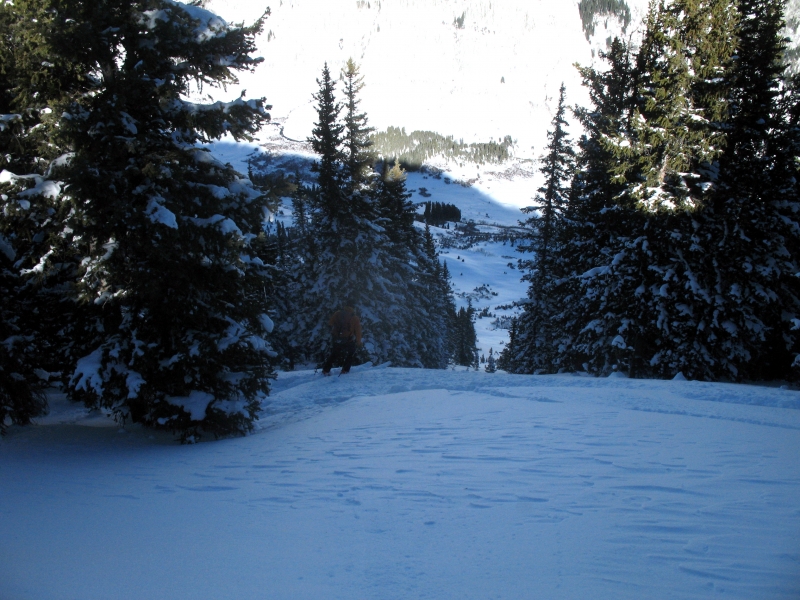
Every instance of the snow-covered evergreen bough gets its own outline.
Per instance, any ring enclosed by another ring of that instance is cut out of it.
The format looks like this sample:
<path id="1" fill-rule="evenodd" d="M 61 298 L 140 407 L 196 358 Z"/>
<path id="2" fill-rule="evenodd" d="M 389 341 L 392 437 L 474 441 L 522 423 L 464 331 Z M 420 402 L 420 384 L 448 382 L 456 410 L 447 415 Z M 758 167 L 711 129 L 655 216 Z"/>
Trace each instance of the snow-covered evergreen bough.
<path id="1" fill-rule="evenodd" d="M 40 354 L 40 376 L 62 372 L 69 395 L 91 407 L 110 409 L 118 418 L 178 431 L 190 442 L 204 431 L 217 435 L 248 431 L 269 385 L 271 348 L 265 338 L 272 328 L 265 296 L 267 268 L 254 249 L 265 215 L 264 204 L 250 182 L 197 145 L 226 134 L 248 140 L 269 117 L 264 99 L 193 103 L 184 99 L 193 90 L 236 82 L 235 71 L 253 70 L 261 60 L 251 57 L 264 17 L 250 27 L 231 26 L 205 9 L 169 0 L 19 1 L 0 5 L 2 33 L 2 153 L 0 237 L 4 298 L 30 297 L 29 310 L 13 323 L 13 337 L 27 336 Z M 20 345 L 5 341 L 2 368 L 14 364 Z M 26 413 L 0 407 L 0 421 L 24 422 Z M 23 371 L 14 376 L 34 384 L 35 379 Z"/>

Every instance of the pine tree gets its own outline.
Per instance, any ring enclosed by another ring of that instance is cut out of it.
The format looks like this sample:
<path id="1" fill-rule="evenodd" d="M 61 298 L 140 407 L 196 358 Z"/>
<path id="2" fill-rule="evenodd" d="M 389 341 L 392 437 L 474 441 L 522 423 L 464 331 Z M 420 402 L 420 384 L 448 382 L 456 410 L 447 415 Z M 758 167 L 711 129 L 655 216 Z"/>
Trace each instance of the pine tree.
<path id="1" fill-rule="evenodd" d="M 797 247 L 797 99 L 781 78 L 780 2 L 678 0 L 653 6 L 642 46 L 633 65 L 620 42 L 613 43 L 607 56 L 611 67 L 604 73 L 582 69 L 594 106 L 576 112 L 588 134 L 581 139 L 578 168 L 556 238 L 559 249 L 539 294 L 559 308 L 545 321 L 553 335 L 541 359 L 553 369 L 586 369 L 599 375 L 618 368 L 634 376 L 672 377 L 679 370 L 689 377 L 706 379 L 786 376 L 797 348 Z M 509 353 L 521 337 L 517 336 L 500 358 L 532 361 L 530 349 Z"/>
<path id="2" fill-rule="evenodd" d="M 345 83 L 345 103 L 341 106 L 336 102 L 333 84 L 325 68 L 319 81 L 320 91 L 313 97 L 317 100 L 318 122 L 310 141 L 320 155 L 318 185 L 309 191 L 311 220 L 310 232 L 316 246 L 314 258 L 304 264 L 304 300 L 308 309 L 297 320 L 311 360 L 321 362 L 329 348 L 328 319 L 339 306 L 353 304 L 360 314 L 364 335 L 364 352 L 360 359 L 390 361 L 397 366 L 442 367 L 446 364 L 447 331 L 440 306 L 434 307 L 425 283 L 435 276 L 437 259 L 426 247 L 423 238 L 414 226 L 414 209 L 405 186 L 405 175 L 400 167 L 386 168 L 380 176 L 375 172 L 366 115 L 360 112 L 358 94 L 364 86 L 357 67 L 351 60 L 342 75 Z M 344 110 L 343 122 L 339 123 L 339 114 Z"/>
<path id="3" fill-rule="evenodd" d="M 46 399 L 43 393 L 44 382 L 35 369 L 35 330 L 26 327 L 25 318 L 26 314 L 23 288 L 19 281 L 19 276 L 13 267 L 14 250 L 5 237 L 0 235 L 0 435 L 4 434 L 9 424 L 24 425 L 30 423 L 32 418 L 42 415 L 47 409 Z"/>
<path id="4" fill-rule="evenodd" d="M 75 358 L 84 346 L 75 332 L 79 310 L 66 296 L 81 258 L 73 248 L 74 233 L 63 224 L 71 208 L 65 189 L 64 175 L 72 155 L 69 137 L 63 135 L 60 116 L 73 96 L 87 93 L 87 81 L 91 67 L 67 54 L 72 51 L 84 57 L 86 50 L 75 48 L 74 40 L 81 33 L 78 26 L 53 7 L 55 3 L 39 1 L 0 4 L 0 83 L 0 167 L 4 170 L 0 183 L 0 244 L 2 251 L 0 305 L 2 324 L 0 328 L 0 366 L 4 400 L 0 409 L 0 429 L 5 428 L 6 414 L 13 423 L 23 424 L 47 408 L 41 393 L 42 381 L 36 372 L 60 379 L 66 360 Z"/>
<path id="5" fill-rule="evenodd" d="M 307 291 L 313 287 L 313 275 L 319 252 L 312 226 L 313 208 L 311 192 L 302 182 L 299 174 L 295 174 L 291 184 L 292 214 L 292 226 L 287 235 L 287 257 L 279 276 L 286 281 L 285 285 L 275 291 L 276 315 L 280 323 L 276 328 L 276 342 L 287 369 L 291 370 L 295 368 L 297 362 L 305 362 L 312 351 L 308 344 L 309 333 L 314 326 L 309 317 L 312 312 Z"/>
<path id="6" fill-rule="evenodd" d="M 428 226 L 425 227 L 423 238 L 423 250 L 418 260 L 421 274 L 419 290 L 423 296 L 418 300 L 427 312 L 426 321 L 428 344 L 428 352 L 423 361 L 428 368 L 445 368 L 453 357 L 453 347 L 452 342 L 455 325 L 456 307 L 449 273 L 446 263 L 440 263 L 434 240 Z"/>
<path id="7" fill-rule="evenodd" d="M 629 50 L 620 40 L 614 39 L 607 53 L 601 53 L 609 67 L 601 72 L 587 67 L 581 69 L 584 85 L 588 88 L 592 104 L 591 108 L 578 108 L 575 113 L 586 132 L 579 140 L 575 174 L 572 181 L 571 192 L 557 232 L 557 241 L 560 251 L 551 263 L 549 276 L 543 283 L 540 293 L 556 308 L 546 325 L 552 330 L 551 341 L 540 349 L 542 356 L 539 361 L 548 371 L 588 369 L 598 373 L 608 361 L 592 344 L 585 341 L 586 332 L 596 332 L 603 321 L 597 317 L 609 314 L 608 303 L 614 297 L 608 288 L 611 282 L 609 261 L 620 254 L 619 234 L 624 230 L 623 209 L 617 203 L 617 199 L 624 189 L 624 182 L 613 178 L 611 173 L 617 162 L 609 141 L 626 132 L 633 106 L 635 78 Z M 516 338 L 512 335 L 512 348 L 517 346 Z"/>
<path id="8" fill-rule="evenodd" d="M 796 274 L 800 269 L 798 250 L 800 205 L 797 192 L 797 147 L 792 145 L 793 115 L 797 104 L 785 90 L 783 55 L 785 43 L 781 36 L 784 3 L 776 0 L 739 0 L 736 4 L 739 16 L 736 51 L 726 81 L 729 116 L 725 124 L 726 144 L 719 166 L 719 181 L 703 220 L 703 229 L 712 231 L 703 249 L 715 257 L 715 289 L 712 318 L 716 318 L 717 343 L 724 352 L 716 360 L 724 365 L 728 376 L 735 378 L 771 378 L 786 377 L 798 349 L 798 335 L 792 324 L 800 315 L 800 286 Z"/>
<path id="9" fill-rule="evenodd" d="M 548 142 L 546 154 L 543 158 L 540 172 L 544 177 L 544 184 L 540 187 L 534 200 L 536 204 L 522 210 L 530 216 L 525 223 L 530 243 L 520 249 L 536 253 L 535 263 L 527 266 L 532 269 L 547 271 L 556 227 L 567 203 L 569 191 L 569 185 L 574 169 L 574 153 L 567 131 L 568 123 L 565 118 L 566 108 L 566 88 L 562 82 L 557 110 L 552 122 L 553 129 L 547 132 Z"/>
<path id="10" fill-rule="evenodd" d="M 490 348 L 489 355 L 486 362 L 485 372 L 490 373 L 494 373 L 497 371 L 497 367 L 492 348 Z"/>
<path id="11" fill-rule="evenodd" d="M 375 360 L 384 360 L 390 347 L 391 327 L 395 320 L 386 318 L 386 309 L 393 301 L 396 307 L 402 305 L 386 279 L 385 254 L 382 250 L 388 245 L 385 232 L 377 223 L 380 218 L 378 203 L 369 185 L 354 185 L 347 173 L 346 163 L 361 164 L 363 149 L 368 147 L 367 133 L 358 131 L 361 121 L 348 111 L 357 109 L 357 102 L 349 103 L 344 125 L 338 121 L 341 107 L 335 99 L 334 85 L 325 66 L 320 84 L 320 90 L 314 97 L 317 101 L 318 123 L 312 134 L 312 146 L 320 155 L 318 185 L 311 193 L 313 205 L 312 228 L 317 243 L 318 257 L 308 276 L 308 330 L 304 332 L 314 361 L 321 362 L 329 350 L 328 319 L 337 308 L 349 304 L 354 305 L 360 313 L 364 332 L 366 352 Z M 354 155 L 349 157 L 343 148 L 344 139 L 350 139 Z M 374 181 L 374 177 L 364 172 L 365 181 Z M 348 129 L 349 122 L 354 129 Z"/>
<path id="12" fill-rule="evenodd" d="M 393 167 L 384 164 L 384 171 L 377 188 L 377 195 L 381 217 L 378 222 L 384 229 L 388 240 L 386 264 L 388 268 L 388 275 L 402 302 L 397 318 L 401 319 L 392 326 L 402 330 L 394 332 L 396 342 L 403 340 L 402 344 L 395 343 L 391 360 L 396 364 L 434 368 L 445 368 L 448 357 L 446 346 L 448 323 L 446 311 L 442 310 L 446 305 L 446 299 L 437 290 L 436 282 L 438 267 L 438 257 L 432 237 L 428 229 L 423 236 L 414 224 L 415 207 L 409 200 L 411 195 L 406 188 L 406 174 L 396 161 Z"/>
<path id="13" fill-rule="evenodd" d="M 335 83 L 331 78 L 326 62 L 322 72 L 322 79 L 317 81 L 320 90 L 312 96 L 317 104 L 317 114 L 318 118 L 309 140 L 315 153 L 320 156 L 320 160 L 313 167 L 317 173 L 318 197 L 318 205 L 328 219 L 333 217 L 342 205 L 340 182 L 342 177 L 341 166 L 344 156 L 342 149 L 344 125 L 339 122 L 339 116 L 342 108 L 335 98 Z"/>
<path id="14" fill-rule="evenodd" d="M 460 307 L 457 312 L 455 322 L 455 326 L 454 353 L 453 360 L 456 365 L 471 367 L 476 364 L 476 360 L 477 346 L 476 348 L 477 337 L 474 326 L 474 318 L 475 311 L 470 302 L 467 307 Z"/>
<path id="15" fill-rule="evenodd" d="M 359 94 L 364 87 L 364 83 L 358 66 L 350 57 L 342 71 L 341 77 L 344 83 L 345 108 L 344 133 L 344 142 L 343 147 L 346 173 L 351 193 L 367 181 L 372 174 L 372 166 L 375 161 L 375 153 L 371 150 L 373 143 L 370 137 L 375 128 L 369 127 L 366 113 L 359 112 L 360 99 Z"/>
<path id="16" fill-rule="evenodd" d="M 536 204 L 522 210 L 531 215 L 525 222 L 527 242 L 519 247 L 522 251 L 534 253 L 534 258 L 522 262 L 521 268 L 527 271 L 522 280 L 530 282 L 523 313 L 519 316 L 514 361 L 514 369 L 519 372 L 549 371 L 548 348 L 552 345 L 550 323 L 553 313 L 560 307 L 551 305 L 546 289 L 553 275 L 552 270 L 553 257 L 561 253 L 555 242 L 569 197 L 569 185 L 574 169 L 574 153 L 567 131 L 568 123 L 565 119 L 566 105 L 566 92 L 563 83 L 560 90 L 558 108 L 552 122 L 553 129 L 548 132 L 549 141 L 540 171 L 544 177 L 544 182 L 535 198 Z"/>
<path id="17" fill-rule="evenodd" d="M 104 406 L 121 418 L 178 431 L 189 441 L 203 431 L 216 435 L 248 431 L 267 390 L 270 348 L 264 338 L 272 327 L 263 296 L 266 267 L 250 245 L 262 226 L 263 206 L 249 182 L 196 145 L 227 133 L 247 140 L 268 117 L 263 99 L 197 104 L 183 100 L 192 84 L 216 86 L 235 82 L 235 70 L 251 70 L 262 60 L 249 57 L 264 19 L 249 27 L 232 27 L 200 7 L 164 1 L 67 3 L 33 0 L 3 6 L 12 16 L 19 45 L 13 46 L 15 103 L 53 129 L 51 152 L 66 154 L 49 158 L 41 180 L 29 194 L 48 199 L 56 236 L 41 230 L 48 243 L 31 254 L 40 279 L 57 279 L 70 269 L 81 318 L 70 334 L 75 347 L 65 354 L 69 396 L 93 407 Z M 47 64 L 45 75 L 31 67 Z"/>

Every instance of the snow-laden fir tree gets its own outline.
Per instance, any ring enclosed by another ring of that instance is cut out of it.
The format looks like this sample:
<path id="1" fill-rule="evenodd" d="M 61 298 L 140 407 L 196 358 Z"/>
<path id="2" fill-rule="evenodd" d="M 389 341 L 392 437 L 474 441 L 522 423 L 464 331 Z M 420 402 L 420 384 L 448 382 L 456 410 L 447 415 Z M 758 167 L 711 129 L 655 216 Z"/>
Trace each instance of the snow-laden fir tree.
<path id="1" fill-rule="evenodd" d="M 248 181 L 197 145 L 227 134 L 247 140 L 268 117 L 263 99 L 194 103 L 185 99 L 194 87 L 212 88 L 236 82 L 235 71 L 251 70 L 261 61 L 250 56 L 263 19 L 251 27 L 234 27 L 199 7 L 165 0 L 56 3 L 40 0 L 3 5 L 13 15 L 21 52 L 31 64 L 47 65 L 55 75 L 43 78 L 19 66 L 16 102 L 27 109 L 46 98 L 49 105 L 38 107 L 42 120 L 52 120 L 61 154 L 49 162 L 35 186 L 39 197 L 51 196 L 58 239 L 37 250 L 36 270 L 45 275 L 59 271 L 71 260 L 79 265 L 73 293 L 83 311 L 82 329 L 72 335 L 87 352 L 66 366 L 69 395 L 91 406 L 107 408 L 120 418 L 180 431 L 187 440 L 205 430 L 216 435 L 249 430 L 267 386 L 271 351 L 265 337 L 272 327 L 263 285 L 268 271 L 252 245 L 261 230 L 265 207 Z"/>
<path id="2" fill-rule="evenodd" d="M 390 255 L 388 277 L 392 278 L 394 287 L 401 290 L 403 305 L 390 326 L 398 329 L 392 335 L 401 344 L 393 348 L 390 360 L 397 364 L 406 364 L 428 368 L 445 368 L 449 358 L 447 342 L 450 325 L 449 311 L 453 309 L 447 291 L 443 289 L 437 251 L 428 227 L 423 234 L 414 224 L 415 207 L 409 200 L 411 195 L 406 189 L 406 175 L 397 162 L 391 167 L 385 165 L 377 189 L 380 211 L 380 224 L 385 229 L 389 244 L 388 251 Z"/>
<path id="3" fill-rule="evenodd" d="M 560 251 L 552 256 L 548 271 L 541 281 L 539 292 L 555 309 L 544 324 L 552 334 L 549 343 L 540 345 L 533 364 L 547 372 L 565 369 L 585 369 L 593 359 L 592 350 L 572 343 L 584 333 L 586 325 L 594 326 L 596 317 L 603 314 L 610 296 L 607 285 L 611 282 L 609 269 L 598 266 L 617 254 L 617 238 L 621 228 L 622 209 L 615 200 L 625 187 L 609 175 L 616 163 L 608 142 L 625 130 L 629 121 L 633 83 L 631 57 L 628 48 L 617 39 L 613 41 L 607 53 L 600 53 L 609 66 L 604 70 L 581 68 L 584 85 L 588 88 L 592 107 L 576 109 L 575 114 L 585 131 L 578 143 L 579 150 L 567 205 L 560 216 L 556 230 L 556 244 Z M 509 351 L 517 347 L 517 329 L 515 323 L 510 334 Z"/>
<path id="4" fill-rule="evenodd" d="M 796 344 L 797 284 L 796 155 L 793 93 L 781 94 L 780 2 L 676 1 L 653 4 L 642 45 L 632 65 L 619 41 L 610 46 L 608 71 L 581 70 L 595 106 L 576 112 L 588 134 L 582 138 L 572 193 L 558 228 L 559 254 L 551 266 L 552 276 L 541 294 L 560 309 L 550 316 L 549 327 L 556 333 L 549 344 L 551 369 L 584 369 L 600 374 L 619 369 L 632 375 L 672 377 L 679 371 L 690 377 L 712 379 L 786 375 Z M 519 346 L 519 334 L 510 346 Z M 522 352 L 529 361 L 536 355 Z"/>
<path id="5" fill-rule="evenodd" d="M 628 243 L 623 246 L 613 272 L 616 280 L 626 282 L 623 295 L 629 296 L 627 311 L 618 311 L 613 325 L 619 366 L 633 376 L 652 375 L 671 377 L 678 372 L 694 377 L 719 377 L 718 357 L 711 357 L 706 335 L 714 339 L 713 323 L 703 323 L 709 298 L 706 272 L 709 264 L 698 241 L 699 218 L 707 203 L 707 194 L 716 181 L 716 162 L 725 140 L 722 128 L 726 107 L 723 77 L 733 52 L 736 15 L 727 0 L 712 0 L 703 2 L 676 1 L 662 6 L 653 16 L 636 64 L 634 93 L 636 99 L 628 134 L 612 140 L 612 154 L 619 160 L 614 174 L 627 183 L 618 203 L 643 221 L 638 229 L 632 229 Z"/>
<path id="6" fill-rule="evenodd" d="M 86 93 L 89 67 L 68 54 L 76 28 L 48 2 L 20 2 L 0 5 L 0 114 L 0 287 L 0 397 L 0 430 L 10 422 L 22 424 L 43 411 L 46 405 L 41 394 L 42 380 L 53 375 L 58 378 L 65 359 L 73 358 L 81 352 L 81 340 L 75 335 L 76 307 L 66 296 L 80 260 L 79 252 L 73 249 L 73 232 L 63 224 L 72 207 L 63 192 L 65 169 L 69 161 L 71 146 L 60 125 L 59 115 L 75 95 Z"/>
<path id="7" fill-rule="evenodd" d="M 731 376 L 759 379 L 785 377 L 794 358 L 800 350 L 795 324 L 800 316 L 800 245 L 800 199 L 798 195 L 797 100 L 784 78 L 783 56 L 785 41 L 782 37 L 784 3 L 777 0 L 740 0 L 735 3 L 739 17 L 735 55 L 726 77 L 728 116 L 725 124 L 726 142 L 719 164 L 719 182 L 714 189 L 702 223 L 702 231 L 708 232 L 704 252 L 714 256 L 713 309 L 722 330 L 718 336 L 729 350 L 724 360 Z"/>

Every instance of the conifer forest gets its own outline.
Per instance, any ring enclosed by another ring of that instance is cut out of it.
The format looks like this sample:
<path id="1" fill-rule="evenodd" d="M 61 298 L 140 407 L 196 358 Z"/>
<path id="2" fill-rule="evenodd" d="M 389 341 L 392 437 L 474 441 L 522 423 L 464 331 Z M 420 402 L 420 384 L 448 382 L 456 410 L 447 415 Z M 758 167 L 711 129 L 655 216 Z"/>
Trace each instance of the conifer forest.
<path id="1" fill-rule="evenodd" d="M 316 117 L 309 142 L 316 156 L 312 178 L 240 173 L 214 156 L 206 145 L 225 136 L 251 142 L 273 110 L 265 98 L 189 101 L 198 87 L 223 97 L 239 75 L 259 69 L 254 42 L 269 20 L 269 10 L 252 25 L 230 25 L 196 4 L 157 0 L 17 0 L 0 4 L 0 418 L 0 430 L 27 423 L 48 409 L 44 389 L 57 384 L 73 401 L 112 412 L 118 420 L 176 432 L 185 441 L 249 433 L 277 371 L 321 365 L 331 348 L 328 318 L 337 307 L 355 306 L 365 334 L 356 362 L 430 369 L 478 365 L 473 308 L 456 305 L 449 268 L 429 227 L 462 220 L 458 207 L 436 201 L 414 204 L 406 176 L 435 154 L 483 166 L 508 160 L 514 140 L 470 144 L 431 132 L 392 128 L 376 133 L 361 106 L 365 78 L 352 58 L 339 73 L 322 64 L 312 99 Z M 800 360 L 800 81 L 786 69 L 783 0 L 662 0 L 651 3 L 640 44 L 610 39 L 600 67 L 578 67 L 591 104 L 571 107 L 563 84 L 538 169 L 544 182 L 520 217 L 518 244 L 526 254 L 518 268 L 528 290 L 509 326 L 509 343 L 489 351 L 488 372 L 626 374 L 633 378 L 687 378 L 708 381 L 798 380 Z M 579 5 L 587 37 L 598 14 L 632 19 L 624 2 L 584 0 Z M 267 229 L 265 223 L 279 197 L 291 197 L 292 223 Z"/>

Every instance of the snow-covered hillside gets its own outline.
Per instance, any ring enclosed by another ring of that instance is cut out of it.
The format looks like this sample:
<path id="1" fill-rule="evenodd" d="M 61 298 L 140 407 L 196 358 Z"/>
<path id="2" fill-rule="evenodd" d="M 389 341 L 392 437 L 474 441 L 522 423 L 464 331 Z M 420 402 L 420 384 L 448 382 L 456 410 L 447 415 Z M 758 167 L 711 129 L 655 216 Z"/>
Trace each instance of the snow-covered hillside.
<path id="1" fill-rule="evenodd" d="M 262 417 L 260 433 L 243 438 L 179 447 L 170 436 L 130 426 L 122 432 L 110 420 L 54 399 L 52 414 L 35 426 L 14 429 L 0 443 L 0 595 L 4 600 L 249 599 L 481 599 L 706 600 L 710 598 L 785 600 L 800 598 L 800 464 L 800 404 L 797 391 L 698 382 L 598 379 L 575 376 L 515 376 L 458 371 L 359 368 L 346 377 L 323 378 L 310 372 L 280 373 Z"/>
<path id="2" fill-rule="evenodd" d="M 411 195 L 411 202 L 418 204 L 428 201 L 454 205 L 461 210 L 462 224 L 450 223 L 449 228 L 432 227 L 431 231 L 436 239 L 441 261 L 447 264 L 451 274 L 456 304 L 465 307 L 471 303 L 477 314 L 475 323 L 479 356 L 500 352 L 509 339 L 508 320 L 518 309 L 512 305 L 525 297 L 528 287 L 522 280 L 517 261 L 524 256 L 508 237 L 518 236 L 520 220 L 526 218 L 519 208 L 531 205 L 536 189 L 532 163 L 481 166 L 448 164 L 442 161 L 442 169 L 432 168 L 407 174 L 406 186 Z M 298 170 L 311 177 L 308 166 L 316 158 L 306 143 L 287 143 L 277 132 L 275 126 L 270 126 L 263 137 L 261 145 L 225 142 L 212 144 L 211 149 L 218 158 L 242 172 L 247 172 L 249 161 L 257 157 L 272 156 L 264 172 L 280 171 L 291 176 Z M 288 227 L 292 226 L 292 207 L 290 198 L 284 198 L 272 218 Z M 471 220 L 477 232 L 487 234 L 486 239 L 465 240 L 455 228 L 460 227 L 462 232 Z"/>
<path id="3" fill-rule="evenodd" d="M 272 12 L 258 46 L 265 60 L 254 76 L 243 79 L 242 84 L 250 96 L 266 95 L 274 107 L 273 116 L 284 120 L 288 137 L 303 139 L 309 134 L 314 117 L 311 98 L 324 61 L 335 75 L 350 56 L 361 65 L 366 84 L 362 105 L 373 125 L 381 129 L 392 126 L 434 131 L 472 142 L 509 135 L 518 140 L 518 155 L 537 155 L 545 143 L 545 133 L 553 113 L 562 81 L 566 83 L 570 103 L 584 99 L 573 63 L 590 64 L 593 59 L 593 49 L 604 46 L 607 36 L 620 32 L 620 22 L 614 17 L 599 19 L 591 43 L 585 37 L 576 0 L 330 0 L 276 0 L 269 5 Z M 260 15 L 264 4 L 246 0 L 209 0 L 204 4 L 230 21 L 252 21 Z M 633 20 L 626 33 L 632 34 L 646 9 L 647 0 L 627 0 Z"/>

